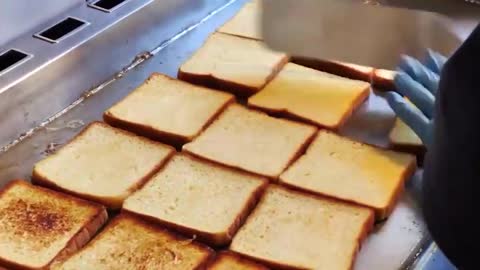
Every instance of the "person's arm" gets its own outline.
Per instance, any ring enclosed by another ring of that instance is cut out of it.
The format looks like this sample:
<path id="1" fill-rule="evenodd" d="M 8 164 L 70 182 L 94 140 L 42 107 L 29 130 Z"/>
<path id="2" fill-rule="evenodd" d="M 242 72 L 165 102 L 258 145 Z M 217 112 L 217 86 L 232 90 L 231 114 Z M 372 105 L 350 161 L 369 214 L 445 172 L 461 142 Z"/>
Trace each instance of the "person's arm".
<path id="1" fill-rule="evenodd" d="M 476 66 L 480 61 L 480 28 L 478 27 L 470 37 L 442 68 L 443 63 L 426 62 L 425 66 L 411 59 L 402 60 L 404 73 L 396 78 L 395 82 L 401 93 L 412 100 L 420 109 L 420 111 L 403 102 L 403 98 L 394 93 L 389 93 L 387 97 L 390 104 L 402 119 L 414 129 L 428 147 L 428 151 L 426 159 L 422 195 L 422 206 L 426 222 L 432 236 L 447 257 L 460 269 L 478 269 L 474 252 L 479 249 L 472 245 L 476 237 L 474 229 L 480 223 L 473 219 L 480 199 L 474 199 L 473 194 L 479 188 L 474 183 L 480 180 L 480 139 L 478 135 L 480 120 L 480 70 Z M 442 69 L 439 83 L 435 75 Z M 438 59 L 437 56 L 429 59 Z"/>
<path id="2" fill-rule="evenodd" d="M 473 184 L 480 181 L 480 70 L 477 65 L 480 61 L 480 27 L 477 28 L 470 37 L 448 61 L 442 70 L 437 97 L 433 130 L 433 139 L 426 159 L 424 176 L 423 193 L 423 206 L 425 218 L 432 236 L 449 259 L 460 269 L 478 269 L 478 264 L 475 252 L 478 248 L 474 243 L 478 221 L 474 220 L 474 212 L 479 213 L 478 209 L 480 198 L 474 199 L 474 192 L 478 191 L 478 185 Z"/>

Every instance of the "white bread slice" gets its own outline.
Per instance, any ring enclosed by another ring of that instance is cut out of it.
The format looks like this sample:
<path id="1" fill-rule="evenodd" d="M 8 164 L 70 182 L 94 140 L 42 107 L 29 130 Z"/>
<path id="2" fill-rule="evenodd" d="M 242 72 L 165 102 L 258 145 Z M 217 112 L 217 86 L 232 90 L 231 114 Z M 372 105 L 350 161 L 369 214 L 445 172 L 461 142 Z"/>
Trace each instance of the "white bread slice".
<path id="1" fill-rule="evenodd" d="M 280 176 L 280 182 L 309 191 L 364 205 L 373 208 L 376 212 L 377 219 L 383 219 L 387 217 L 394 207 L 397 199 L 403 190 L 405 181 L 409 179 L 416 169 L 416 160 L 414 155 L 390 151 L 359 143 L 326 131 L 320 131 L 317 137 L 307 150 L 306 154 L 298 159 L 289 169 Z"/>
<path id="2" fill-rule="evenodd" d="M 194 242 L 190 239 L 185 239 L 173 234 L 153 225 L 146 223 L 128 215 L 122 214 L 111 221 L 101 233 L 79 252 L 66 260 L 54 266 L 52 270 L 102 270 L 125 269 L 151 269 L 174 270 L 181 270 L 204 269 L 205 265 L 213 253 L 209 248 Z"/>
<path id="3" fill-rule="evenodd" d="M 242 227 L 234 238 L 230 248 L 231 250 L 264 262 L 273 268 L 347 270 L 351 269 L 357 252 L 360 247 L 361 243 L 373 226 L 374 218 L 373 211 L 367 208 L 361 207 L 293 191 L 271 184 L 254 211 L 247 220 L 246 224 Z"/>
<path id="4" fill-rule="evenodd" d="M 291 62 L 314 69 L 321 71 L 356 80 L 359 80 L 371 83 L 374 73 L 374 68 L 355 64 L 336 61 L 323 60 L 311 58 L 301 57 L 292 57 Z"/>
<path id="5" fill-rule="evenodd" d="M 240 96 L 248 96 L 260 90 L 278 71 L 288 60 L 287 54 L 272 51 L 265 47 L 262 42 L 254 40 L 216 32 L 211 35 L 200 49 L 188 60 L 180 67 L 178 74 L 179 79 L 193 83 L 230 92 Z"/>
<path id="6" fill-rule="evenodd" d="M 185 143 L 190 141 L 197 135 L 230 103 L 234 101 L 234 95 L 193 85 L 155 72 L 139 87 L 125 98 L 104 113 L 104 120 L 111 125 L 178 147 Z"/>
<path id="7" fill-rule="evenodd" d="M 274 79 L 265 86 L 265 88 L 248 99 L 248 105 L 268 112 L 301 119 L 310 123 L 333 129 L 337 129 L 341 127 L 352 114 L 354 110 L 358 108 L 368 96 L 370 92 L 370 84 L 362 81 L 352 80 L 312 69 L 295 64 L 289 62 Z"/>
<path id="8" fill-rule="evenodd" d="M 76 251 L 89 241 L 100 227 L 101 228 L 108 218 L 106 210 L 103 206 L 92 203 L 73 197 L 35 186 L 21 180 L 15 180 L 6 185 L 0 192 L 0 266 L 10 269 L 48 269 L 53 260 L 62 258 Z"/>
<path id="9" fill-rule="evenodd" d="M 200 240 L 214 246 L 224 246 L 230 243 L 231 239 L 252 209 L 268 183 L 267 179 L 242 172 L 205 161 L 184 154 L 180 154 L 173 157 L 169 163 L 141 189 L 126 199 L 122 209 L 159 223 L 167 227 Z"/>
<path id="10" fill-rule="evenodd" d="M 183 146 L 183 150 L 194 155 L 219 163 L 271 178 L 276 179 L 293 160 L 298 157 L 316 133 L 316 128 L 308 125 L 287 120 L 274 118 L 260 112 L 250 110 L 237 104 L 232 104 L 208 128 L 193 141 Z"/>
<path id="11" fill-rule="evenodd" d="M 87 127 L 72 140 L 58 151 L 35 165 L 33 172 L 32 180 L 36 183 L 76 195 L 105 205 L 113 209 L 118 209 L 126 197 L 145 183 L 164 163 L 175 151 L 172 147 L 140 137 L 128 132 L 111 127 L 104 123 L 94 122 Z"/>
<path id="12" fill-rule="evenodd" d="M 208 267 L 209 270 L 267 270 L 269 269 L 262 265 L 242 257 L 235 253 L 226 251 L 222 251 L 217 255 L 215 259 Z"/>
<path id="13" fill-rule="evenodd" d="M 260 1 L 254 1 L 252 2 L 247 2 L 237 14 L 230 20 L 217 30 L 219 32 L 242 37 L 260 40 L 262 39 L 261 28 L 261 19 L 262 5 Z"/>

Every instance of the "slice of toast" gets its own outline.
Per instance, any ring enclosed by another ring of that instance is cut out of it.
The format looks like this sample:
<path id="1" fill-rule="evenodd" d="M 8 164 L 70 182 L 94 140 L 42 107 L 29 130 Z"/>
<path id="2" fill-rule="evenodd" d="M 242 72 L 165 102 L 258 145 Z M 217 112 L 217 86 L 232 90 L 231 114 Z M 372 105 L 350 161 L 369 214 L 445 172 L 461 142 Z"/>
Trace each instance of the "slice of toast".
<path id="1" fill-rule="evenodd" d="M 154 174 L 175 151 L 172 147 L 161 144 L 119 129 L 113 128 L 104 123 L 96 122 L 91 124 L 80 133 L 71 141 L 54 154 L 39 162 L 34 167 L 32 180 L 36 183 L 76 195 L 105 205 L 113 209 L 118 209 L 126 197 L 141 186 Z"/>
<path id="2" fill-rule="evenodd" d="M 190 141 L 197 135 L 230 103 L 234 101 L 234 97 L 226 93 L 196 86 L 161 74 L 155 73 L 139 87 L 125 98 L 104 113 L 104 120 L 112 126 L 118 127 L 146 137 L 179 147 L 183 144 Z"/>
<path id="3" fill-rule="evenodd" d="M 305 190 L 368 206 L 375 210 L 377 219 L 381 220 L 387 217 L 393 209 L 399 196 L 403 190 L 405 181 L 409 179 L 416 169 L 416 160 L 414 155 L 390 151 L 359 143 L 326 131 L 321 131 L 308 149 L 305 155 L 301 157 L 285 172 L 280 177 L 280 182 Z"/>
<path id="4" fill-rule="evenodd" d="M 400 119 L 396 118 L 393 126 L 389 134 L 389 138 L 390 148 L 396 151 L 411 153 L 416 155 L 419 166 L 423 164 L 424 157 L 426 153 L 426 148 L 419 137 L 415 133 L 408 125 Z"/>
<path id="5" fill-rule="evenodd" d="M 267 179 L 242 172 L 205 161 L 184 154 L 180 154 L 173 157 L 167 165 L 141 189 L 136 192 L 126 200 L 123 206 L 123 210 L 133 213 L 162 224 L 167 227 L 200 240 L 214 246 L 224 246 L 230 243 L 231 239 L 252 209 L 268 183 Z"/>
<path id="6" fill-rule="evenodd" d="M 215 259 L 208 267 L 209 270 L 269 270 L 264 266 L 242 257 L 232 252 L 224 251 L 218 254 Z"/>
<path id="7" fill-rule="evenodd" d="M 261 5 L 260 1 L 255 1 L 251 2 L 247 2 L 237 14 L 230 20 L 217 30 L 219 32 L 242 37 L 260 40 L 262 39 L 261 28 Z"/>
<path id="8" fill-rule="evenodd" d="M 128 215 L 122 214 L 111 221 L 101 233 L 79 252 L 62 262 L 55 265 L 52 269 L 57 270 L 101 270 L 124 269 L 144 269 L 183 270 L 204 269 L 205 265 L 213 253 L 209 248 L 194 242 L 190 239 L 185 239 L 173 234 L 153 225 L 146 223 Z"/>
<path id="9" fill-rule="evenodd" d="M 230 248 L 231 250 L 264 262 L 273 268 L 347 270 L 351 269 L 357 252 L 360 247 L 361 243 L 373 226 L 374 218 L 373 211 L 367 208 L 344 203 L 289 190 L 272 184 L 267 190 L 256 208 L 234 238 Z"/>
<path id="10" fill-rule="evenodd" d="M 6 185 L 0 192 L 0 265 L 10 270 L 19 269 L 48 269 L 53 260 L 61 258 L 75 252 L 90 240 L 99 228 L 101 228 L 108 218 L 106 210 L 103 206 L 92 203 L 53 191 L 32 185 L 22 180 L 15 180 Z"/>
<path id="11" fill-rule="evenodd" d="M 323 60 L 303 57 L 292 57 L 291 62 L 314 69 L 325 72 L 348 78 L 367 82 L 371 83 L 374 73 L 374 68 L 355 64 L 336 61 Z"/>
<path id="12" fill-rule="evenodd" d="M 265 47 L 262 42 L 254 40 L 216 32 L 211 35 L 200 49 L 188 60 L 180 67 L 178 74 L 179 79 L 205 86 L 230 92 L 239 96 L 249 96 L 259 91 L 269 81 L 273 78 L 281 67 L 288 62 L 288 58 L 286 54 L 272 51 Z"/>
<path id="13" fill-rule="evenodd" d="M 274 118 L 260 112 L 250 110 L 237 104 L 233 104 L 228 107 L 223 114 L 192 142 L 183 146 L 183 150 L 194 155 L 219 163 L 271 178 L 276 179 L 293 160 L 298 157 L 316 133 L 316 128 L 308 125 L 287 120 Z"/>
<path id="14" fill-rule="evenodd" d="M 337 129 L 341 127 L 358 107 L 363 103 L 370 93 L 370 84 L 362 81 L 353 80 L 308 68 L 292 63 L 288 63 L 274 79 L 265 86 L 265 88 L 248 99 L 248 105 L 271 113 L 289 117 L 298 118 L 314 124 L 332 129 Z"/>
<path id="15" fill-rule="evenodd" d="M 376 69 L 374 72 L 373 78 L 372 82 L 374 87 L 379 90 L 390 91 L 395 91 L 396 89 L 394 82 L 394 80 L 396 73 L 397 72 L 389 70 L 381 69 Z"/>

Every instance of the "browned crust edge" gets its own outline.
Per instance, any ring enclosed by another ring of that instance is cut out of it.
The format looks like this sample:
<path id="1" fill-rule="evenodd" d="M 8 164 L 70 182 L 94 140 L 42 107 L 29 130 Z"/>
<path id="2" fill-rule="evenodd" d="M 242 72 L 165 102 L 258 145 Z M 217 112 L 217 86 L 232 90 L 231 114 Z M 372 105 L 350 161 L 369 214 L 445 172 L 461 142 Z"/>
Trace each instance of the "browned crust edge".
<path id="1" fill-rule="evenodd" d="M 292 56 L 291 62 L 299 65 L 311 68 L 317 70 L 329 73 L 348 78 L 367 82 L 371 82 L 374 74 L 374 68 L 371 68 L 370 72 L 366 73 L 335 62 L 305 57 L 298 57 Z"/>
<path id="2" fill-rule="evenodd" d="M 246 219 L 257 204 L 267 187 L 269 183 L 267 178 L 254 174 L 233 168 L 197 157 L 187 153 L 180 153 L 180 155 L 185 155 L 202 162 L 208 163 L 214 166 L 234 171 L 243 174 L 260 178 L 257 180 L 262 182 L 255 190 L 246 201 L 244 206 L 232 223 L 227 229 L 226 231 L 219 235 L 219 234 L 201 231 L 190 227 L 184 226 L 155 217 L 152 216 L 134 212 L 127 209 L 122 209 L 122 213 L 126 213 L 130 215 L 139 217 L 153 223 L 161 225 L 169 229 L 199 240 L 199 241 L 218 248 L 227 246 L 231 241 L 238 230 L 244 223 Z"/>
<path id="3" fill-rule="evenodd" d="M 235 261 L 236 261 L 240 264 L 244 264 L 249 266 L 247 266 L 249 270 L 270 270 L 265 266 L 264 266 L 253 260 L 247 259 L 246 257 L 242 256 L 238 253 L 234 253 L 233 251 L 221 251 L 219 252 L 218 252 L 215 258 L 209 263 L 208 268 L 208 269 L 212 269 L 218 265 L 221 264 L 223 259 L 227 259 L 230 258 Z"/>
<path id="4" fill-rule="evenodd" d="M 220 107 L 201 128 L 198 132 L 189 136 L 182 135 L 160 130 L 151 126 L 133 122 L 116 117 L 114 114 L 110 113 L 110 109 L 104 112 L 103 117 L 104 121 L 111 126 L 118 128 L 158 141 L 171 145 L 178 149 L 184 144 L 189 142 L 199 134 L 220 114 L 232 103 L 235 101 L 235 97 L 232 96 L 224 102 Z M 135 90 L 144 85 L 149 81 L 156 76 L 161 76 L 171 80 L 178 81 L 176 79 L 161 73 L 154 72 L 149 77 L 149 78 L 124 98 L 116 103 L 111 108 L 115 106 L 131 95 Z M 209 91 L 216 91 L 213 89 L 202 87 Z M 201 87 L 197 85 L 191 85 L 195 87 Z M 183 81 L 179 81 L 182 83 L 187 83 Z"/>
<path id="5" fill-rule="evenodd" d="M 373 72 L 372 83 L 375 88 L 375 89 L 379 90 L 383 92 L 388 91 L 395 91 L 396 89 L 393 78 L 387 78 L 383 76 L 378 75 L 377 70 L 379 69 L 377 69 Z"/>
<path id="6" fill-rule="evenodd" d="M 130 220 L 138 224 L 138 225 L 156 232 L 159 232 L 167 234 L 175 240 L 182 241 L 189 241 L 189 239 L 179 235 L 171 232 L 147 221 L 139 219 L 134 215 L 127 213 L 121 213 L 110 221 L 99 234 L 86 245 L 82 248 L 87 248 L 94 245 L 98 241 L 102 238 L 104 234 L 107 234 L 109 230 L 123 220 Z M 200 264 L 196 266 L 195 270 L 200 270 L 204 268 L 214 255 L 214 251 L 209 247 L 197 242 L 193 241 L 189 243 L 199 249 L 206 251 L 206 256 Z M 76 254 L 70 254 L 67 259 Z"/>
<path id="7" fill-rule="evenodd" d="M 254 87 L 226 80 L 219 78 L 212 74 L 196 74 L 187 72 L 182 70 L 183 65 L 179 68 L 177 77 L 181 80 L 197 85 L 229 92 L 240 98 L 245 98 L 250 96 L 261 90 L 265 85 L 273 79 L 283 67 L 285 65 L 289 62 L 289 56 L 285 55 L 280 61 L 279 61 L 261 86 L 257 87 Z"/>
<path id="8" fill-rule="evenodd" d="M 394 151 L 408 153 L 416 155 L 417 159 L 418 166 L 423 166 L 425 157 L 427 150 L 425 146 L 424 145 L 408 144 L 392 143 L 394 142 L 390 141 L 388 148 Z"/>
<path id="9" fill-rule="evenodd" d="M 281 108 L 277 109 L 263 107 L 259 105 L 253 104 L 248 100 L 248 105 L 250 108 L 259 110 L 265 112 L 270 115 L 275 117 L 284 118 L 305 123 L 310 125 L 314 125 L 321 128 L 326 128 L 332 130 L 339 130 L 351 117 L 356 110 L 366 101 L 370 94 L 370 87 L 365 88 L 363 92 L 355 98 L 350 107 L 341 117 L 340 121 L 334 125 L 326 125 L 313 120 L 302 116 L 291 111 L 285 108 Z"/>
<path id="10" fill-rule="evenodd" d="M 114 197 L 100 197 L 81 193 L 61 187 L 52 180 L 42 175 L 36 171 L 36 166 L 34 166 L 32 177 L 32 183 L 75 196 L 83 198 L 104 205 L 108 208 L 113 210 L 120 209 L 123 202 L 124 198 L 119 201 Z M 171 146 L 156 142 L 121 129 L 115 128 L 115 130 L 126 135 L 132 136 L 148 142 L 163 146 L 170 149 L 170 153 L 146 174 L 127 190 L 128 194 L 140 188 L 153 177 L 153 175 L 161 169 L 165 164 L 177 151 Z M 70 140 L 66 145 L 70 143 L 79 137 L 94 125 L 101 125 L 109 128 L 113 128 L 102 122 L 97 121 L 91 123 L 84 129 Z"/>
<path id="11" fill-rule="evenodd" d="M 374 226 L 375 215 L 374 211 L 370 208 L 360 205 L 353 205 L 355 206 L 364 209 L 368 210 L 370 214 L 368 218 L 364 224 L 362 230 L 357 239 L 357 249 L 355 252 L 356 254 L 360 250 L 361 244 L 367 237 L 369 233 L 373 230 Z M 308 270 L 300 267 L 291 266 L 272 261 L 265 259 L 259 258 L 246 254 L 236 251 L 232 250 L 232 252 L 239 254 L 249 259 L 259 263 L 264 264 L 269 267 L 273 269 L 290 270 Z M 329 197 L 320 196 L 310 193 L 301 191 L 296 189 L 292 189 L 291 187 L 274 184 L 270 184 L 270 188 L 278 188 L 299 195 L 309 197 L 315 199 L 320 199 L 348 205 L 352 205 L 347 202 L 333 198 Z M 254 219 L 258 206 L 248 218 L 246 222 L 250 219 Z M 353 267 L 356 255 L 352 256 L 351 268 Z M 264 200 L 263 196 L 257 205 L 260 205 Z"/>
<path id="12" fill-rule="evenodd" d="M 41 192 L 47 193 L 52 197 L 62 199 L 70 200 L 80 205 L 95 208 L 97 212 L 91 216 L 79 230 L 72 237 L 60 251 L 52 258 L 48 264 L 39 268 L 33 268 L 22 265 L 4 258 L 0 258 L 0 270 L 2 266 L 10 270 L 21 270 L 36 269 L 40 270 L 47 269 L 54 261 L 64 259 L 64 258 L 73 254 L 87 244 L 98 230 L 105 224 L 108 218 L 108 215 L 104 206 L 72 196 L 30 184 L 24 180 L 16 179 L 9 182 L 0 192 L 0 200 L 5 193 L 16 185 L 22 185 L 37 189 Z M 86 228 L 90 228 L 89 224 L 94 224 L 100 219 L 99 225 L 92 232 L 92 236 Z"/>

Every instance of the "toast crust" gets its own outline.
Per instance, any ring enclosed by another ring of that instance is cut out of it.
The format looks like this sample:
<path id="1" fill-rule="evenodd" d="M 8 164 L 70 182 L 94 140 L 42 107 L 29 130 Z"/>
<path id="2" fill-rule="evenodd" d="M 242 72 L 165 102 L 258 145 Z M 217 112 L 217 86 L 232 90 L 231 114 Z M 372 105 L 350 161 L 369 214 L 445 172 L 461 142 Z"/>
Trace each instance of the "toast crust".
<path id="1" fill-rule="evenodd" d="M 0 257 L 0 264 L 10 270 L 38 269 L 37 270 L 49 269 L 52 263 L 57 260 L 61 260 L 74 253 L 85 245 L 107 221 L 108 215 L 104 206 L 78 198 L 64 194 L 41 187 L 35 186 L 32 185 L 23 180 L 13 180 L 6 185 L 0 192 L 0 199 L 3 198 L 3 195 L 12 188 L 17 185 L 31 186 L 37 189 L 41 192 L 47 193 L 50 197 L 65 200 L 69 200 L 83 207 L 87 206 L 93 208 L 96 213 L 92 215 L 76 233 L 72 237 L 60 251 L 52 258 L 48 264 L 40 267 L 31 267 Z M 50 226 L 50 223 L 41 223 L 46 226 Z M 45 230 L 49 230 L 53 228 L 45 227 Z"/>
<path id="2" fill-rule="evenodd" d="M 222 267 L 222 263 L 230 261 L 235 264 L 240 268 L 244 270 L 268 270 L 268 268 L 252 260 L 249 260 L 243 257 L 236 253 L 229 251 L 222 251 L 217 254 L 215 259 L 208 265 L 208 269 L 212 270 L 219 269 L 227 269 L 228 264 Z"/>
<path id="3" fill-rule="evenodd" d="M 370 70 L 368 71 L 361 71 L 338 62 L 316 59 L 305 57 L 292 57 L 291 62 L 307 67 L 321 71 L 352 79 L 357 80 L 368 82 L 372 82 L 373 77 L 374 73 L 374 69 L 369 67 L 361 67 Z"/>
<path id="4" fill-rule="evenodd" d="M 110 209 L 119 209 L 122 203 L 125 198 L 113 196 L 104 196 L 100 197 L 88 194 L 76 192 L 62 187 L 58 185 L 52 180 L 38 172 L 35 164 L 32 174 L 32 183 L 75 196 L 104 205 Z M 176 150 L 171 146 L 163 144 L 159 142 L 152 141 L 125 130 L 120 129 L 116 129 L 117 132 L 130 136 L 136 137 L 136 138 L 166 147 L 170 149 L 170 153 L 160 162 L 154 166 L 151 170 L 137 181 L 132 186 L 127 189 L 127 193 L 131 193 L 140 188 L 158 171 L 162 168 L 165 163 L 175 154 Z M 93 125 L 101 125 L 107 127 L 111 127 L 103 122 L 95 121 L 90 124 L 64 145 L 66 145 L 74 141 L 80 137 Z"/>
<path id="5" fill-rule="evenodd" d="M 182 135 L 160 130 L 154 127 L 118 118 L 108 110 L 103 114 L 103 118 L 106 123 L 114 127 L 129 131 L 156 141 L 159 141 L 171 145 L 177 149 L 180 149 L 182 145 L 189 142 L 205 129 L 209 125 L 213 122 L 215 118 L 219 115 L 231 104 L 235 102 L 234 96 L 233 96 L 223 104 L 211 117 L 207 122 L 205 122 L 200 131 L 189 136 Z M 156 76 L 163 76 L 173 80 L 171 77 L 155 72 L 143 83 L 138 88 L 148 83 L 150 79 Z M 113 107 L 121 102 L 133 93 L 133 91 L 123 99 L 116 103 Z M 213 90 L 205 87 L 205 89 L 213 91 Z M 195 85 L 195 87 L 200 87 L 202 86 Z"/>
<path id="6" fill-rule="evenodd" d="M 156 224 L 160 224 L 170 230 L 175 231 L 209 245 L 216 247 L 224 247 L 229 244 L 238 230 L 244 223 L 248 216 L 255 207 L 268 185 L 268 180 L 254 174 L 235 169 L 231 169 L 243 174 L 258 177 L 262 184 L 258 186 L 252 194 L 248 197 L 246 202 L 241 210 L 226 231 L 216 233 L 202 231 L 197 229 L 177 224 L 152 216 L 131 211 L 123 207 L 122 212 L 132 215 Z M 187 153 L 181 153 L 180 155 L 188 156 L 196 160 L 210 164 L 214 167 L 225 168 L 230 168 L 226 166 L 209 161 L 200 159 Z M 159 173 L 166 169 L 166 165 Z"/>
<path id="7" fill-rule="evenodd" d="M 390 70 L 379 69 L 375 69 L 374 73 L 373 74 L 373 78 L 372 82 L 373 86 L 377 89 L 381 91 L 395 91 L 396 87 L 394 82 L 395 72 Z"/>
<path id="8" fill-rule="evenodd" d="M 355 205 L 355 207 L 361 208 L 369 211 L 368 217 L 362 225 L 361 227 L 362 229 L 356 240 L 357 245 L 356 249 L 352 255 L 351 253 L 352 258 L 355 258 L 359 251 L 362 243 L 367 237 L 369 233 L 373 230 L 375 222 L 375 214 L 373 210 L 369 208 L 363 206 Z M 259 258 L 234 250 L 232 251 L 241 255 L 254 261 L 264 264 L 269 267 L 273 269 L 292 270 L 301 270 L 306 269 L 302 267 L 283 264 L 278 262 L 266 259 Z M 287 186 L 282 186 L 275 184 L 271 184 L 269 188 L 283 190 L 295 194 L 303 196 L 310 198 L 317 199 L 321 198 L 323 200 L 344 204 L 346 204 L 345 202 L 338 200 L 334 198 L 326 198 L 322 196 L 315 195 L 311 193 L 307 193 L 297 190 L 291 188 Z M 257 207 L 247 219 L 246 222 L 247 224 L 249 220 L 255 219 L 259 211 Z M 351 260 L 349 270 L 353 270 L 354 262 L 356 260 Z M 258 205 L 260 205 L 266 200 L 265 195 L 259 201 Z"/>
<path id="9" fill-rule="evenodd" d="M 270 74 L 266 79 L 262 86 L 258 87 L 253 87 L 243 84 L 241 84 L 219 78 L 212 74 L 197 74 L 191 73 L 184 71 L 181 66 L 178 71 L 178 79 L 194 84 L 210 88 L 224 91 L 229 92 L 240 98 L 245 98 L 250 96 L 256 93 L 263 88 L 272 80 L 289 61 L 289 57 L 285 56 L 275 67 Z"/>
<path id="10" fill-rule="evenodd" d="M 200 263 L 193 270 L 204 270 L 209 261 L 214 257 L 214 251 L 209 247 L 197 242 L 193 239 L 188 239 L 184 237 L 166 230 L 148 221 L 138 219 L 135 215 L 132 215 L 128 213 L 121 213 L 111 220 L 99 234 L 86 245 L 85 245 L 84 249 L 90 248 L 96 244 L 106 234 L 114 227 L 124 220 L 128 220 L 135 223 L 137 225 L 152 231 L 161 233 L 166 234 L 175 241 L 185 242 L 185 245 L 191 245 L 198 249 L 205 251 L 204 257 Z M 76 254 L 71 254 L 64 259 L 66 260 L 74 256 Z"/>

